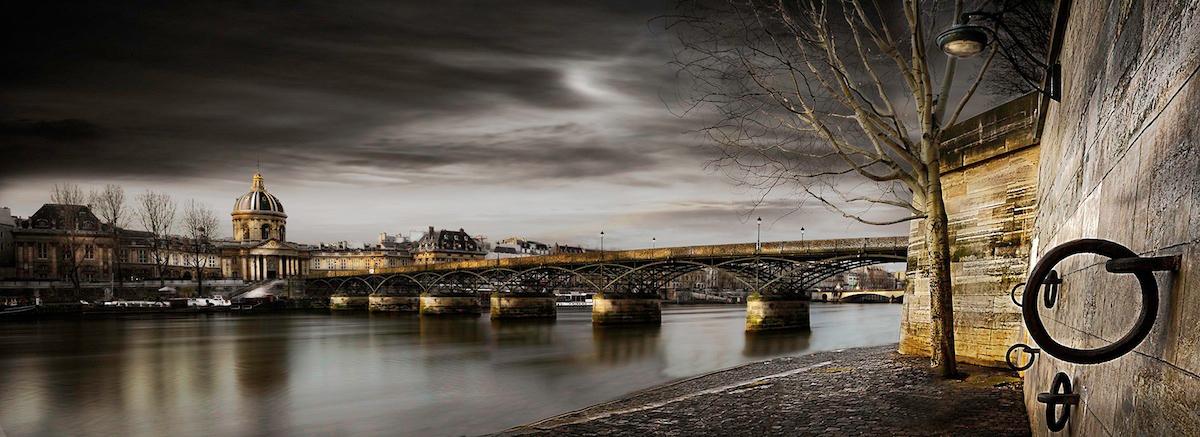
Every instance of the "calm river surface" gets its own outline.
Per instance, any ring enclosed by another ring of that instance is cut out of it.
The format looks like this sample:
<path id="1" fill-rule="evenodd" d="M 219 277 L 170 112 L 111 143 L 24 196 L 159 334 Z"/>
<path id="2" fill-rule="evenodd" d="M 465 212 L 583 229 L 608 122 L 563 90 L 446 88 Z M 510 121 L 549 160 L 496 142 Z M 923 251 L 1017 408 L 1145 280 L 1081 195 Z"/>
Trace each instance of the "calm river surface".
<path id="1" fill-rule="evenodd" d="M 897 342 L 901 306 L 894 304 L 812 304 L 811 333 L 745 335 L 743 306 L 664 306 L 662 327 L 592 328 L 589 308 L 560 309 L 556 322 L 491 322 L 487 317 L 440 319 L 411 315 L 349 314 L 213 315 L 170 318 L 54 320 L 0 323 L 0 435 L 340 435 L 457 435 L 493 432 L 608 400 L 661 383 L 758 360 L 844 348 Z"/>

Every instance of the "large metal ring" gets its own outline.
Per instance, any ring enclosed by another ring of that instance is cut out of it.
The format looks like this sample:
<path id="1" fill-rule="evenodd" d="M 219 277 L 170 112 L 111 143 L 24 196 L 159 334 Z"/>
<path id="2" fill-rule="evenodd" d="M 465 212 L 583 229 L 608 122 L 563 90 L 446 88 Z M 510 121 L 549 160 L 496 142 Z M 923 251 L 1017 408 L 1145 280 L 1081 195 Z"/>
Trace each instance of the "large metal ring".
<path id="1" fill-rule="evenodd" d="M 1079 364 L 1096 364 L 1112 360 L 1124 355 L 1138 346 L 1150 332 L 1156 319 L 1158 304 L 1158 289 L 1156 280 L 1150 271 L 1137 271 L 1132 273 L 1137 277 L 1141 288 L 1142 302 L 1139 315 L 1133 329 L 1115 343 L 1097 349 L 1076 349 L 1060 344 L 1049 335 L 1038 313 L 1037 298 L 1044 280 L 1058 263 L 1069 256 L 1086 253 L 1096 254 L 1115 259 L 1122 258 L 1137 258 L 1136 254 L 1129 249 L 1115 242 L 1097 239 L 1079 239 L 1062 244 L 1052 249 L 1041 258 L 1033 270 L 1026 285 L 1022 301 L 1023 316 L 1031 337 L 1041 349 L 1050 355 L 1062 360 Z"/>
<path id="2" fill-rule="evenodd" d="M 1024 344 L 1018 343 L 1009 348 L 1005 356 L 1007 365 L 1013 370 L 1020 371 L 1026 370 L 1032 366 L 1036 357 L 1036 355 L 1040 353 L 1040 350 Z M 1022 351 L 1031 355 L 1031 356 L 1026 364 L 1022 366 L 1018 366 L 1013 362 L 1011 357 L 1013 352 L 1018 349 L 1022 349 Z"/>
<path id="3" fill-rule="evenodd" d="M 1065 428 L 1066 424 L 1069 422 L 1072 406 L 1079 404 L 1079 395 L 1073 393 L 1070 378 L 1065 373 L 1059 372 L 1053 380 L 1051 389 L 1049 393 L 1041 393 L 1037 395 L 1037 401 L 1046 404 L 1046 421 L 1048 430 L 1052 432 L 1058 432 Z M 1057 405 L 1063 405 L 1062 416 L 1057 416 L 1055 409 Z"/>

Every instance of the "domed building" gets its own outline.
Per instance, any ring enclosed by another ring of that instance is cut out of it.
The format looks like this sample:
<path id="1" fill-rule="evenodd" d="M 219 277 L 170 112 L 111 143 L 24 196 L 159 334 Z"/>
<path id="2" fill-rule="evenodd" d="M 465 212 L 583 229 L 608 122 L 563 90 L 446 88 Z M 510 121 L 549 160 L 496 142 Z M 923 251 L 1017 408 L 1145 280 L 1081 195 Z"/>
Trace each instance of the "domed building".
<path id="1" fill-rule="evenodd" d="M 262 174 L 256 173 L 253 178 L 251 190 L 236 199 L 232 210 L 233 244 L 224 248 L 225 261 L 223 267 L 225 277 L 253 281 L 274 279 L 301 278 L 307 274 L 309 253 L 297 245 L 286 241 L 286 225 L 287 215 L 280 200 L 266 190 Z"/>

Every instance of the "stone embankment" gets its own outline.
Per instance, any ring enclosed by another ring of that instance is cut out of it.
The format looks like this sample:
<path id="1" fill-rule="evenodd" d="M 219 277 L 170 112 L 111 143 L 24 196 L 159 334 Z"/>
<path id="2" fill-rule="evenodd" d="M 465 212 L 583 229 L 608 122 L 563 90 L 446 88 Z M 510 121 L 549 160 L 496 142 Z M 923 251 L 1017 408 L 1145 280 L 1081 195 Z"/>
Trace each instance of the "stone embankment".
<path id="1" fill-rule="evenodd" d="M 965 365 L 959 367 L 969 375 L 965 380 L 944 380 L 928 369 L 928 359 L 896 354 L 896 344 L 780 358 L 720 371 L 635 393 L 630 396 L 495 434 L 501 436 L 568 435 L 588 436 L 703 435 L 740 436 L 784 435 L 789 436 L 927 436 L 1030 436 L 1020 380 L 1011 372 Z"/>

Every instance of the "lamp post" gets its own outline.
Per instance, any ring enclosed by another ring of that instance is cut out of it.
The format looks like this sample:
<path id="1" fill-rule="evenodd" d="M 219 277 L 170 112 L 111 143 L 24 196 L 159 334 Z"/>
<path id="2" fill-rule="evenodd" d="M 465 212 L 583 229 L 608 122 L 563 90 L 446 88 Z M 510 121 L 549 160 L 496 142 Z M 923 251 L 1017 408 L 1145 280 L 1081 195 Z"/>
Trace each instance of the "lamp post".
<path id="1" fill-rule="evenodd" d="M 755 278 L 754 293 L 759 293 L 760 285 L 759 281 L 760 263 L 759 257 L 761 253 L 761 229 L 762 219 L 760 217 L 756 219 L 757 226 L 757 230 L 755 258 L 755 264 L 754 268 L 755 272 Z"/>
<path id="2" fill-rule="evenodd" d="M 762 221 L 761 217 L 756 219 L 757 225 L 756 249 L 755 251 L 757 254 L 761 252 L 761 227 Z"/>
<path id="3" fill-rule="evenodd" d="M 996 42 L 997 48 L 1021 78 L 1040 93 L 1058 102 L 1061 97 L 1061 64 L 1057 63 L 1051 65 L 1036 58 L 1004 22 L 1003 17 L 1007 9 L 996 13 L 973 11 L 962 14 L 959 23 L 952 26 L 940 34 L 936 40 L 940 49 L 948 55 L 960 58 L 972 57 L 982 52 L 989 44 L 989 34 Z M 1007 34 L 1022 56 L 1031 61 L 1047 73 L 1047 87 L 1044 89 L 1025 73 L 1007 47 L 999 42 L 999 35 L 997 29 Z M 972 18 L 990 21 L 995 24 L 996 29 L 970 24 Z"/>
<path id="4" fill-rule="evenodd" d="M 805 235 L 805 229 L 803 226 L 800 230 L 801 234 L 801 241 L 804 242 L 805 240 L 804 233 Z"/>
<path id="5" fill-rule="evenodd" d="M 656 237 L 652 237 L 652 249 L 656 249 Z"/>
<path id="6" fill-rule="evenodd" d="M 600 231 L 600 243 L 601 261 L 605 260 L 604 259 L 604 231 Z"/>

